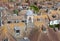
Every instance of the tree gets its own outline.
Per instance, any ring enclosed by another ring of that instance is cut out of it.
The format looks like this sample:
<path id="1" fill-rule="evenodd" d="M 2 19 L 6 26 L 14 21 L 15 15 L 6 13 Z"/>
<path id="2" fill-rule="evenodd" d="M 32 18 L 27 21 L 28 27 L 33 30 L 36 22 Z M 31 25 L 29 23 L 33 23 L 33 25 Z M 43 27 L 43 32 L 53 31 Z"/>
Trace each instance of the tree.
<path id="1" fill-rule="evenodd" d="M 38 13 L 39 12 L 39 8 L 35 5 L 31 5 L 31 7 L 30 5 L 31 9 L 33 9 L 35 13 Z"/>
<path id="2" fill-rule="evenodd" d="M 15 12 L 13 13 L 18 15 L 18 10 L 16 9 L 12 11 Z"/>
<path id="3" fill-rule="evenodd" d="M 14 2 L 16 0 L 9 0 L 10 2 Z"/>

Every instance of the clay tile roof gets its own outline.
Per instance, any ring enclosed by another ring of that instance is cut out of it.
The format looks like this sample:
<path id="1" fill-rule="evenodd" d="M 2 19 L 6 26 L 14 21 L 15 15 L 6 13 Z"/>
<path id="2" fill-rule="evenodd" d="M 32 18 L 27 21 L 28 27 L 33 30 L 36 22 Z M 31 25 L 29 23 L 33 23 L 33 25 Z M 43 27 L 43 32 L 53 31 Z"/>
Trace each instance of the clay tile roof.
<path id="1" fill-rule="evenodd" d="M 57 14 L 57 11 L 53 10 L 52 9 L 50 14 Z"/>
<path id="2" fill-rule="evenodd" d="M 8 16 L 8 18 L 7 16 L 8 20 L 22 20 L 24 18 L 21 16 Z"/>
<path id="3" fill-rule="evenodd" d="M 28 3 L 23 3 L 20 5 L 28 5 Z"/>
<path id="4" fill-rule="evenodd" d="M 25 23 L 21 22 L 19 23 L 13 23 L 6 25 L 12 29 L 14 29 L 15 26 L 17 26 L 21 28 L 24 28 L 25 27 Z"/>
<path id="5" fill-rule="evenodd" d="M 42 15 L 42 18 L 48 18 L 48 16 L 46 15 Z"/>
<path id="6" fill-rule="evenodd" d="M 19 15 L 25 15 L 27 10 L 23 10 L 19 12 Z"/>
<path id="7" fill-rule="evenodd" d="M 41 27 L 43 24 L 43 22 L 41 22 L 35 21 L 34 24 L 36 27 Z"/>
<path id="8" fill-rule="evenodd" d="M 42 16 L 34 16 L 34 19 L 40 18 Z"/>

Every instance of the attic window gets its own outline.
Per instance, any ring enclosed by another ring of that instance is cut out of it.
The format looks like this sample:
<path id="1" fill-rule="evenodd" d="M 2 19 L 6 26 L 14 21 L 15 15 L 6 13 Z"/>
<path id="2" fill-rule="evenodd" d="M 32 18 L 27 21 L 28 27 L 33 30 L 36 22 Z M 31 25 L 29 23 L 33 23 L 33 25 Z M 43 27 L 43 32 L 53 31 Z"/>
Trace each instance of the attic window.
<path id="1" fill-rule="evenodd" d="M 16 33 L 20 33 L 20 30 L 16 30 Z"/>
<path id="2" fill-rule="evenodd" d="M 17 27 L 14 28 L 15 32 L 19 34 L 20 33 L 20 29 Z"/>
<path id="3" fill-rule="evenodd" d="M 4 41 L 8 41 L 7 37 L 5 40 L 4 38 Z"/>

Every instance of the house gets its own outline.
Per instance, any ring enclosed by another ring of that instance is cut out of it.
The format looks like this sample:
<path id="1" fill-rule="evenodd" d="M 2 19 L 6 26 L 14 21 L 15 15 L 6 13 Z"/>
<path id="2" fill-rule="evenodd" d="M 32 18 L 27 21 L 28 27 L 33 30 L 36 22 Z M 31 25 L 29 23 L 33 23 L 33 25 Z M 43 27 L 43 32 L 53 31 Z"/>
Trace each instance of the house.
<path id="1" fill-rule="evenodd" d="M 7 26 L 2 26 L 0 29 L 0 41 L 16 41 L 16 39 L 10 34 L 9 33 L 7 28 L 5 27 Z"/>
<path id="2" fill-rule="evenodd" d="M 49 16 L 51 20 L 58 20 L 59 17 L 57 11 L 55 10 L 50 10 L 50 14 L 47 15 Z"/>

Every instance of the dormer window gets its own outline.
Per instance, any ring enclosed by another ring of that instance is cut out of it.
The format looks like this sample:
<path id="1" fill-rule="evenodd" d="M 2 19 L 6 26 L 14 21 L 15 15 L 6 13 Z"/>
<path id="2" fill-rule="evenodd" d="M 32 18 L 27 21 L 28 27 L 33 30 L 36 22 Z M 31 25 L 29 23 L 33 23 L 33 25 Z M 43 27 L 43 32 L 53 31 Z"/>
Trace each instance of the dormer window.
<path id="1" fill-rule="evenodd" d="M 19 33 L 20 31 L 21 30 L 16 30 L 16 33 Z"/>
<path id="2" fill-rule="evenodd" d="M 16 34 L 20 34 L 20 29 L 17 27 L 14 28 Z"/>

